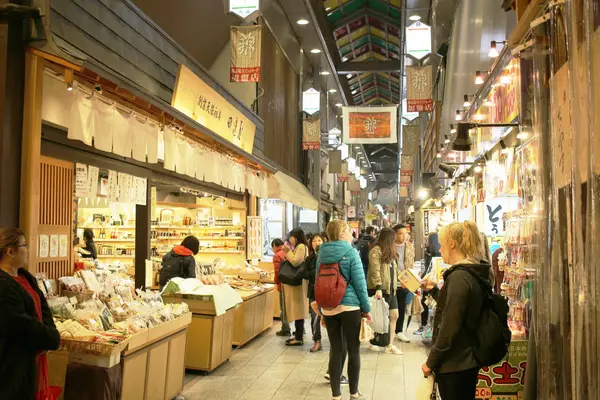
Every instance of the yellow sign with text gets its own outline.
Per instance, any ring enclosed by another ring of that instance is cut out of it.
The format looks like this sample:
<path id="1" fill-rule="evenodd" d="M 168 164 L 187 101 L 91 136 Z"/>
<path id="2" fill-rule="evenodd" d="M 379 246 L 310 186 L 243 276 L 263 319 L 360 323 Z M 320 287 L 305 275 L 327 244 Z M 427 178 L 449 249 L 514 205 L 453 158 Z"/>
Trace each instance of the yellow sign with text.
<path id="1" fill-rule="evenodd" d="M 227 100 L 184 65 L 180 64 L 172 100 L 172 106 L 205 127 L 249 153 L 252 153 L 256 127 L 244 114 L 231 104 Z"/>

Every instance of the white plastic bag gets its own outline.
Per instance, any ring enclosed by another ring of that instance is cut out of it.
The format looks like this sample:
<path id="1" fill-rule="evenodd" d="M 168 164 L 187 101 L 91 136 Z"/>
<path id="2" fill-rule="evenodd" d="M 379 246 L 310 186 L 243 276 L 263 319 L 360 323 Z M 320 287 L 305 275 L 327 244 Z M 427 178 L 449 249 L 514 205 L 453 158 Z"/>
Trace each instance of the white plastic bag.
<path id="1" fill-rule="evenodd" d="M 363 343 L 367 343 L 374 338 L 374 333 L 368 322 L 366 318 L 362 318 L 361 325 L 360 338 L 360 342 Z"/>
<path id="2" fill-rule="evenodd" d="M 434 377 L 431 375 L 426 378 L 423 378 L 417 387 L 416 392 L 415 400 L 429 400 L 432 398 L 432 394 L 434 389 Z"/>
<path id="3" fill-rule="evenodd" d="M 386 301 L 382 298 L 378 300 L 375 296 L 370 298 L 371 309 L 372 319 L 371 327 L 375 333 L 385 334 L 389 332 L 389 306 Z"/>

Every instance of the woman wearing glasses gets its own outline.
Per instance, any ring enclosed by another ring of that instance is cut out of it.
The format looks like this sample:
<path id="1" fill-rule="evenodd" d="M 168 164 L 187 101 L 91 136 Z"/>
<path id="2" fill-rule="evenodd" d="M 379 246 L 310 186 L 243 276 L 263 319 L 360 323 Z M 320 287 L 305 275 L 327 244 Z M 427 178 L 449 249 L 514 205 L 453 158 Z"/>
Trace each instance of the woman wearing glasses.
<path id="1" fill-rule="evenodd" d="M 28 252 L 25 236 L 20 230 L 2 228 L 0 232 L 0 374 L 3 383 L 0 387 L 0 399 L 33 399 L 44 396 L 48 389 L 48 365 L 45 351 L 58 349 L 60 342 L 60 337 L 43 293 L 39 289 L 35 278 L 25 268 Z"/>

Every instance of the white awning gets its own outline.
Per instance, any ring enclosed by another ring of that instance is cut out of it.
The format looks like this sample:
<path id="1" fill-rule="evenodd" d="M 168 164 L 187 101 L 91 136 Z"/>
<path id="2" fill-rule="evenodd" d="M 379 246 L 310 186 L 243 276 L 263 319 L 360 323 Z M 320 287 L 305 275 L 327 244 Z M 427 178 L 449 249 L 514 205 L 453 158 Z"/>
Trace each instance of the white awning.
<path id="1" fill-rule="evenodd" d="M 278 172 L 269 178 L 269 198 L 278 199 L 291 203 L 297 206 L 311 210 L 317 211 L 319 206 L 319 202 L 304 185 L 297 180 L 281 172 Z"/>

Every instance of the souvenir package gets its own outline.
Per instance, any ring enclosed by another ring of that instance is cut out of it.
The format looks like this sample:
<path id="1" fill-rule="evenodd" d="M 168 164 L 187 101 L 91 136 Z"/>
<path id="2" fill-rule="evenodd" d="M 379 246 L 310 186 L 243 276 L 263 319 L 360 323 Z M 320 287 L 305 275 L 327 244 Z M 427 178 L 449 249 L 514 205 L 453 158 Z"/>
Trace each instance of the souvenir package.
<path id="1" fill-rule="evenodd" d="M 61 289 L 63 290 L 75 292 L 83 292 L 85 288 L 85 284 L 81 278 L 75 277 L 60 277 L 59 281 L 61 285 Z"/>
<path id="2" fill-rule="evenodd" d="M 69 319 L 74 318 L 74 312 L 75 310 L 72 301 L 77 302 L 76 298 L 72 300 L 66 297 L 60 297 L 56 298 L 51 298 L 47 300 L 50 309 L 54 317 L 60 320 L 65 320 Z"/>

